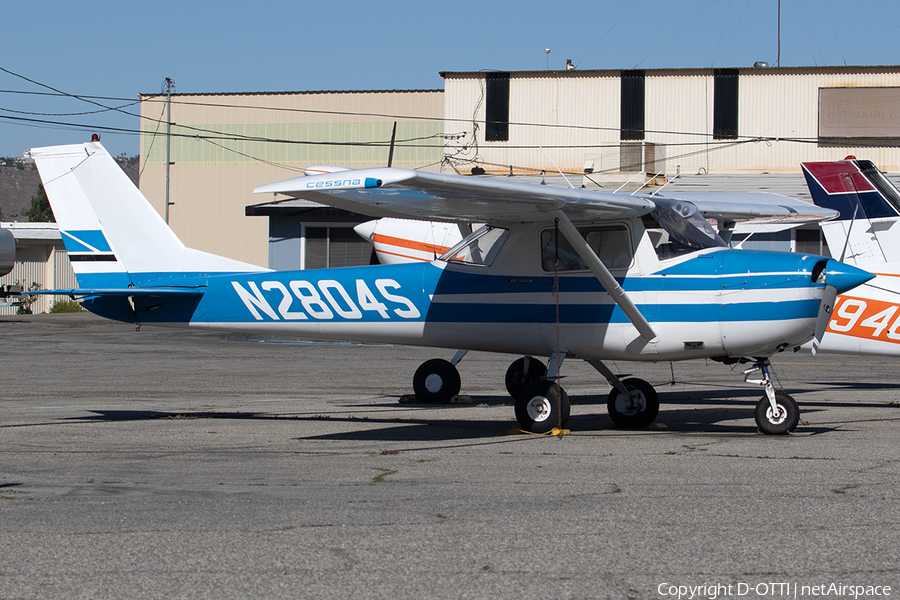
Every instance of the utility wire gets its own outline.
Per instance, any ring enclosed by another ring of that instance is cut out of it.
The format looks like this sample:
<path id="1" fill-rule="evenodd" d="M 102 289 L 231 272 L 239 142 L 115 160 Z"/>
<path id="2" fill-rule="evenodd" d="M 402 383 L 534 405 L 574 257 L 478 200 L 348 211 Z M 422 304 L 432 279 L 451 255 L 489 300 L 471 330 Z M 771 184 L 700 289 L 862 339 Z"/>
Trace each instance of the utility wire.
<path id="1" fill-rule="evenodd" d="M 719 0 L 714 0 L 705 8 L 699 12 L 679 29 L 657 47 L 634 66 L 635 69 L 648 58 L 654 54 L 693 22 L 715 4 Z"/>
<path id="2" fill-rule="evenodd" d="M 575 66 L 578 68 L 583 62 L 596 48 L 615 28 L 624 17 L 630 12 L 633 7 L 637 4 L 638 0 L 634 0 L 629 7 L 604 34 L 578 62 Z"/>

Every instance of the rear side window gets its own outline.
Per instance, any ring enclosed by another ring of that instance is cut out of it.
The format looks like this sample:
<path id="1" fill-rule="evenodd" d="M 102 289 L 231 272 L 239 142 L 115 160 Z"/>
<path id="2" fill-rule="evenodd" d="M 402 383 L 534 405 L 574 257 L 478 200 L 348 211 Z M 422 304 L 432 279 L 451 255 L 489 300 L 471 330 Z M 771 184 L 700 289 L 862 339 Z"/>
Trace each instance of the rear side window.
<path id="1" fill-rule="evenodd" d="M 627 228 L 623 226 L 599 227 L 579 229 L 590 247 L 608 269 L 613 270 L 627 269 L 632 264 L 633 254 L 629 232 Z M 559 233 L 559 271 L 569 271 L 588 270 L 587 266 L 565 237 Z M 557 255 L 554 241 L 555 233 L 552 228 L 541 232 L 541 249 L 542 269 L 547 272 L 554 272 L 554 263 Z"/>

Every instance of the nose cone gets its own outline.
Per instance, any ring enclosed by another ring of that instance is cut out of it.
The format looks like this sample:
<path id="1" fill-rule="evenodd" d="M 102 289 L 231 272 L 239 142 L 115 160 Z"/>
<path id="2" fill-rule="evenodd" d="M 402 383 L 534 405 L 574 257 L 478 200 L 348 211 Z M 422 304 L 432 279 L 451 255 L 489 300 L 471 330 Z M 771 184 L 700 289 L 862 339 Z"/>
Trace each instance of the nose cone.
<path id="1" fill-rule="evenodd" d="M 839 294 L 850 290 L 874 278 L 874 275 L 862 269 L 833 260 L 828 260 L 826 267 L 825 278 L 826 285 L 834 286 Z"/>
<path id="2" fill-rule="evenodd" d="M 363 238 L 370 242 L 374 242 L 374 235 L 378 220 L 372 220 L 358 224 L 354 227 L 354 231 Z"/>

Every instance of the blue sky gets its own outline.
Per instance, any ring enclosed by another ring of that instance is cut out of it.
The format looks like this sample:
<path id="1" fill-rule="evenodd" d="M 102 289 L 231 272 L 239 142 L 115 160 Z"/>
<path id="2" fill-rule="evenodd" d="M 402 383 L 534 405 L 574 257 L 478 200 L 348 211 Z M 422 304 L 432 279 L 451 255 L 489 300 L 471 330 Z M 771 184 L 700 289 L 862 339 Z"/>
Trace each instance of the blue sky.
<path id="1" fill-rule="evenodd" d="M 259 3 L 226 1 L 164 2 L 47 0 L 42 2 L 7 2 L 2 7 L 4 50 L 0 70 L 0 156 L 20 155 L 29 147 L 85 141 L 94 125 L 136 131 L 139 119 L 113 111 L 74 115 L 103 108 L 72 98 L 21 93 L 50 91 L 44 85 L 72 95 L 122 98 L 134 103 L 140 93 L 158 92 L 166 76 L 174 79 L 179 93 L 392 89 L 442 89 L 439 71 L 531 70 L 563 67 L 569 58 L 581 69 L 743 67 L 760 60 L 775 64 L 777 57 L 777 0 L 594 0 L 590 2 L 523 0 L 504 2 L 458 0 L 452 3 L 347 0 L 337 3 L 273 1 Z M 871 0 L 863 9 L 837 0 L 781 0 L 782 66 L 900 64 L 900 6 L 893 0 Z M 138 154 L 138 136 L 105 132 L 102 140 L 112 154 Z M 24 119 L 80 124 L 78 129 Z M 129 102 L 94 100 L 107 107 L 121 107 Z M 137 113 L 137 105 L 123 109 Z"/>

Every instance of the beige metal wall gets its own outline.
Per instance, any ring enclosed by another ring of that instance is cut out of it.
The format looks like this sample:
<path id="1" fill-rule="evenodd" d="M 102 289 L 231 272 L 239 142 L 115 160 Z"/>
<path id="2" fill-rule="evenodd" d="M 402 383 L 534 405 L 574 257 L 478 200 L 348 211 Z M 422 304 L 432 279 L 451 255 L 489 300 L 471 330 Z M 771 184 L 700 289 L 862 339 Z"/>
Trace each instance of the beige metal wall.
<path id="1" fill-rule="evenodd" d="M 271 196 L 256 196 L 251 191 L 258 185 L 300 176 L 304 167 L 323 164 L 361 168 L 387 165 L 392 126 L 397 121 L 397 141 L 393 164 L 397 167 L 438 169 L 443 153 L 443 91 L 391 91 L 246 94 L 174 94 L 171 105 L 172 133 L 170 179 L 170 226 L 188 246 L 265 266 L 268 260 L 268 218 L 244 216 L 245 206 L 273 200 Z M 140 189 L 161 214 L 165 213 L 166 110 L 164 96 L 142 96 L 143 135 L 141 145 Z"/>
<path id="2" fill-rule="evenodd" d="M 460 172 L 469 172 L 472 165 L 469 161 L 476 160 L 487 169 L 508 170 L 509 165 L 519 168 L 554 170 L 546 154 L 567 171 L 581 171 L 586 155 L 603 155 L 603 165 L 618 163 L 619 115 L 619 72 L 597 72 L 596 76 L 584 77 L 571 71 L 537 72 L 516 74 L 510 79 L 509 142 L 486 142 L 484 134 L 485 106 L 485 74 L 445 74 L 445 133 L 465 133 L 464 137 L 447 141 L 445 155 Z"/>
<path id="3" fill-rule="evenodd" d="M 0 286 L 11 285 L 22 285 L 27 291 L 34 283 L 41 289 L 72 289 L 77 287 L 71 265 L 61 240 L 32 240 L 34 241 L 17 242 L 16 261 L 13 270 L 8 274 L 0 278 Z M 49 312 L 51 305 L 58 300 L 69 300 L 64 296 L 36 296 L 37 300 L 29 306 L 34 314 Z M 13 315 L 17 313 L 18 307 L 0 307 L 0 315 Z"/>
<path id="4" fill-rule="evenodd" d="M 849 154 L 872 160 L 886 171 L 900 172 L 900 149 L 891 147 L 821 147 L 816 143 L 818 123 L 818 91 L 825 87 L 900 87 L 900 67 L 754 68 L 740 69 L 739 86 L 738 131 L 742 144 L 712 139 L 713 119 L 714 69 L 645 70 L 645 141 L 665 145 L 668 174 L 673 174 L 679 164 L 684 172 L 749 173 L 776 172 L 798 173 L 800 161 L 837 160 Z M 620 71 L 511 72 L 509 142 L 485 142 L 483 124 L 485 112 L 484 73 L 444 73 L 446 131 L 467 130 L 469 137 L 448 144 L 448 155 L 466 159 L 476 158 L 499 171 L 508 170 L 508 165 L 531 170 L 554 170 L 550 158 L 565 171 L 580 172 L 586 159 L 599 155 L 595 170 L 617 172 L 619 163 Z M 472 142 L 473 120 L 480 122 L 477 138 Z M 755 137 L 778 138 L 778 141 L 746 141 Z M 472 164 L 460 162 L 467 172 Z M 808 142 L 789 141 L 804 137 Z M 550 159 L 538 148 L 543 145 Z"/>

